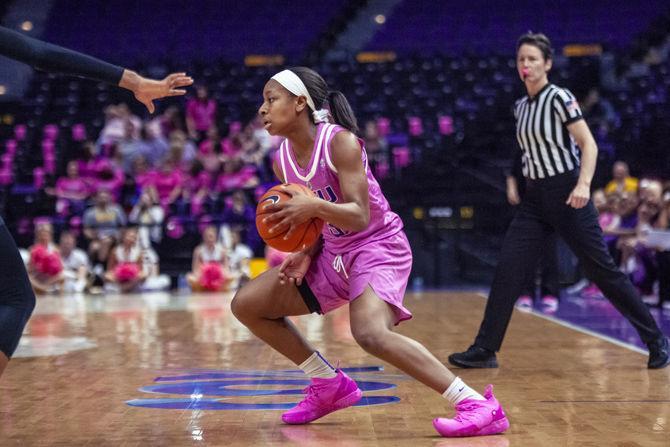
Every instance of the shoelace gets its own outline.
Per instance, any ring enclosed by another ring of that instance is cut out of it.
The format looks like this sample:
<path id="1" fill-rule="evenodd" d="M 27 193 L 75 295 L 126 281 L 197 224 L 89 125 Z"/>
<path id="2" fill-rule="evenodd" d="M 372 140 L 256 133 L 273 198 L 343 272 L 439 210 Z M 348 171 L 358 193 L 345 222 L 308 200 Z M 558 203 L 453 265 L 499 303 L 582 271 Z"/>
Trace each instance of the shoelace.
<path id="1" fill-rule="evenodd" d="M 475 410 L 481 406 L 476 402 L 470 402 L 465 404 L 457 406 L 457 414 L 453 419 L 462 422 L 471 422 L 477 418 L 478 414 L 469 412 Z"/>
<path id="2" fill-rule="evenodd" d="M 319 387 L 314 385 L 310 385 L 308 386 L 301 391 L 306 394 L 306 397 L 298 405 L 302 406 L 315 400 L 318 400 L 318 397 L 320 392 L 318 388 Z"/>

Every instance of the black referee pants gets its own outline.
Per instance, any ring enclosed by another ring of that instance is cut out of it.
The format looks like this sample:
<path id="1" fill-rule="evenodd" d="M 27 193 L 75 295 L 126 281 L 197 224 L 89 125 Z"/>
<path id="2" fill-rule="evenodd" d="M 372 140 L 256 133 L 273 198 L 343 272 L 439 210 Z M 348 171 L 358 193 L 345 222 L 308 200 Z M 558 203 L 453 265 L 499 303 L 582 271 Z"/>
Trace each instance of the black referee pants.
<path id="1" fill-rule="evenodd" d="M 648 343 L 661 337 L 662 333 L 650 313 L 626 275 L 619 270 L 612 259 L 603 238 L 596 210 L 591 200 L 582 209 L 575 209 L 565 203 L 577 180 L 577 171 L 539 180 L 529 180 L 525 196 L 506 234 L 482 323 L 474 344 L 495 351 L 499 351 L 512 314 L 515 302 L 523 289 L 524 281 L 535 268 L 539 257 L 546 248 L 544 244 L 547 235 L 554 229 L 567 244 L 578 258 L 586 276 L 595 283 L 616 308 L 637 330 L 643 342 Z"/>

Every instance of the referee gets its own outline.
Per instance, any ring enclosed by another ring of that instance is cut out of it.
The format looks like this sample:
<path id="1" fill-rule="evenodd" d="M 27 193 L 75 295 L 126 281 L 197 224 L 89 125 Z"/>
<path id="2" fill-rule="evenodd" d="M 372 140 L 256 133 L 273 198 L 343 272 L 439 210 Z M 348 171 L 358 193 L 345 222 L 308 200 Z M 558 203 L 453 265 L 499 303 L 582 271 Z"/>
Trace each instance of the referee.
<path id="1" fill-rule="evenodd" d="M 568 90 L 549 83 L 547 75 L 552 65 L 552 48 L 546 35 L 530 33 L 521 36 L 517 42 L 517 70 L 527 89 L 527 95 L 516 102 L 514 110 L 517 138 L 523 153 L 523 174 L 527 181 L 526 193 L 505 237 L 482 323 L 474 343 L 467 351 L 448 356 L 451 364 L 466 368 L 497 368 L 496 352 L 500 349 L 517 298 L 521 293 L 525 279 L 535 267 L 547 235 L 556 230 L 579 259 L 587 277 L 595 283 L 623 316 L 629 320 L 649 349 L 648 369 L 662 368 L 670 364 L 668 340 L 663 334 L 626 275 L 619 271 L 612 259 L 603 240 L 594 205 L 590 200 L 590 187 L 597 159 L 597 147 L 574 96 Z"/>

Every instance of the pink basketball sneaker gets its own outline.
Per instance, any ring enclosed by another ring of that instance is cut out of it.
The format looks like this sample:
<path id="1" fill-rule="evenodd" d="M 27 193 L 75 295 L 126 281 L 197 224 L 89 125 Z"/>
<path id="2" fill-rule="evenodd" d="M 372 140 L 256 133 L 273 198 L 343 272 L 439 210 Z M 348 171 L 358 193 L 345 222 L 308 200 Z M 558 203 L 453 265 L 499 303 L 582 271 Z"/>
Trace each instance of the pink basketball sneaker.
<path id="1" fill-rule="evenodd" d="M 362 392 L 358 387 L 355 381 L 338 369 L 336 377 L 331 379 L 312 379 L 311 384 L 302 391 L 308 395 L 297 406 L 282 414 L 282 421 L 287 424 L 306 424 L 322 417 L 330 413 L 353 405 L 359 401 L 362 396 Z"/>
<path id="2" fill-rule="evenodd" d="M 502 408 L 492 392 L 492 385 L 488 385 L 484 395 L 486 401 L 470 399 L 467 399 L 456 405 L 456 415 L 453 419 L 445 418 L 438 418 L 434 419 L 433 424 L 438 433 L 445 437 L 455 437 L 480 436 L 498 434 L 503 432 L 509 428 L 509 422 Z"/>

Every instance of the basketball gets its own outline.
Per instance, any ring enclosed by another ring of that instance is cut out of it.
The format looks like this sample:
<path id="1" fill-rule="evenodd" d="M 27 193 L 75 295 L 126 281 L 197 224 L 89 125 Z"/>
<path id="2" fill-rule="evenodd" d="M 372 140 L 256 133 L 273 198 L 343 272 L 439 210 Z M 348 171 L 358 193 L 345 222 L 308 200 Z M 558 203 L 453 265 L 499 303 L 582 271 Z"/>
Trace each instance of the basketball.
<path id="1" fill-rule="evenodd" d="M 263 219 L 269 213 L 262 208 L 269 203 L 274 203 L 291 200 L 291 196 L 282 190 L 281 184 L 273 187 L 263 194 L 259 200 L 256 212 L 256 224 L 259 234 L 266 244 L 275 249 L 285 252 L 294 252 L 302 250 L 314 244 L 318 239 L 323 226 L 323 220 L 316 218 L 310 219 L 298 226 L 289 239 L 284 238 L 286 232 L 278 233 L 269 233 L 269 230 L 273 223 L 264 223 Z M 291 189 L 302 190 L 313 196 L 314 192 L 305 186 L 297 184 L 286 184 Z"/>

